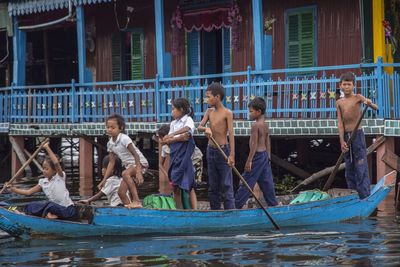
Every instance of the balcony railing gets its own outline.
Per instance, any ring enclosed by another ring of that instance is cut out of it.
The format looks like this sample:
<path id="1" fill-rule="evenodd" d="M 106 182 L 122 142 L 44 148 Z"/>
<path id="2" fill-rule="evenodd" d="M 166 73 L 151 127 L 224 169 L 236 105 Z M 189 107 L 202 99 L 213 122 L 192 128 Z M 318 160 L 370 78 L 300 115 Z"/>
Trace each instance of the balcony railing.
<path id="1" fill-rule="evenodd" d="M 377 112 L 368 111 L 367 117 L 390 118 L 400 118 L 400 74 L 392 68 L 399 68 L 400 64 L 383 64 L 379 59 L 377 63 L 319 67 L 311 68 L 287 69 L 260 71 L 252 71 L 249 67 L 246 71 L 212 75 L 177 77 L 160 79 L 158 76 L 154 79 L 112 82 L 90 83 L 79 84 L 72 80 L 70 84 L 61 84 L 36 86 L 13 86 L 0 89 L 0 122 L 23 123 L 70 123 L 103 122 L 108 115 L 115 113 L 120 113 L 129 121 L 170 121 L 172 99 L 179 97 L 185 97 L 189 99 L 195 112 L 195 120 L 199 121 L 207 107 L 205 92 L 207 86 L 213 81 L 220 81 L 224 86 L 226 95 L 224 102 L 227 107 L 233 111 L 235 119 L 247 119 L 247 105 L 252 98 L 260 96 L 265 98 L 267 105 L 267 118 L 336 118 L 336 111 L 335 104 L 339 90 L 339 74 L 349 70 L 356 72 L 356 91 L 371 99 L 380 106 Z"/>

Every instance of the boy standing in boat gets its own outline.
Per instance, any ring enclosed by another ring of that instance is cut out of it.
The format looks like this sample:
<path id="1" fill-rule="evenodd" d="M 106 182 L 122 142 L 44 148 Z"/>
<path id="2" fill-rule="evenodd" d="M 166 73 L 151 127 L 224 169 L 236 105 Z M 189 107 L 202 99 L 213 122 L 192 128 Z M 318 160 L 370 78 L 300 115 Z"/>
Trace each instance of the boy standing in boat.
<path id="1" fill-rule="evenodd" d="M 231 166 L 233 166 L 235 161 L 235 148 L 233 128 L 233 112 L 225 107 L 222 102 L 224 98 L 224 87 L 219 83 L 214 82 L 209 85 L 206 91 L 206 96 L 208 99 L 208 104 L 210 107 L 206 112 L 198 128 L 199 132 L 204 132 L 207 137 L 213 137 L 228 157 L 228 162 L 226 162 L 223 156 L 213 142 L 209 140 L 207 151 L 208 179 L 209 187 L 208 193 L 209 193 L 210 208 L 213 210 L 218 210 L 221 206 L 220 200 L 222 195 L 224 203 L 224 209 L 235 209 Z M 209 123 L 209 127 L 204 127 L 208 121 Z M 229 143 L 227 140 L 227 133 L 229 136 Z"/>
<path id="2" fill-rule="evenodd" d="M 370 181 L 368 171 L 367 156 L 365 138 L 362 126 L 357 129 L 354 129 L 361 114 L 360 109 L 360 104 L 363 103 L 375 110 L 379 107 L 370 100 L 359 94 L 355 94 L 353 91 L 355 84 L 355 77 L 353 73 L 348 72 L 341 75 L 339 85 L 341 90 L 343 91 L 344 97 L 338 100 L 336 104 L 337 112 L 339 136 L 342 153 L 345 152 L 344 158 L 345 162 L 345 175 L 347 183 L 349 189 L 353 189 L 357 191 L 361 199 L 365 198 L 370 195 Z M 350 136 L 353 130 L 355 130 L 354 138 L 349 148 L 346 143 Z"/>
<path id="3" fill-rule="evenodd" d="M 245 166 L 245 170 L 243 177 L 251 188 L 253 189 L 257 182 L 262 191 L 264 198 L 269 206 L 275 206 L 278 204 L 276 199 L 271 167 L 269 162 L 270 158 L 268 152 L 270 152 L 270 147 L 268 130 L 268 126 L 265 120 L 265 115 L 266 104 L 264 99 L 257 97 L 249 103 L 248 108 L 249 106 L 250 119 L 255 121 L 251 128 L 251 134 L 249 142 L 250 150 Z M 241 209 L 248 199 L 250 191 L 246 188 L 242 182 L 235 196 L 235 204 L 236 208 Z"/>

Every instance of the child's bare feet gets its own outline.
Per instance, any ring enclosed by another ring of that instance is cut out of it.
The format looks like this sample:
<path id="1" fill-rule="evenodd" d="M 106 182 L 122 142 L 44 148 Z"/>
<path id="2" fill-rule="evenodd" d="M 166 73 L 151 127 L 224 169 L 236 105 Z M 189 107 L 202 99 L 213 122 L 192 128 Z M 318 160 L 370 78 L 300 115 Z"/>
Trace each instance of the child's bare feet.
<path id="1" fill-rule="evenodd" d="M 48 214 L 47 212 L 46 218 L 49 219 L 58 219 L 58 216 L 53 214 L 49 212 Z"/>
<path id="2" fill-rule="evenodd" d="M 138 208 L 142 208 L 142 204 L 140 202 L 134 201 L 129 204 L 123 206 L 127 207 L 125 208 L 131 209 Z"/>

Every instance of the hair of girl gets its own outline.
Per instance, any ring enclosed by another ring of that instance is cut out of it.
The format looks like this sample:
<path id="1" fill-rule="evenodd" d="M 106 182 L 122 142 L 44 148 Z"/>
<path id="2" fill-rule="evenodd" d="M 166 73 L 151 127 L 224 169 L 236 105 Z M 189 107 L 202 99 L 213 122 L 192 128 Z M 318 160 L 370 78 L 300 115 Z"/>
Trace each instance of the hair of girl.
<path id="1" fill-rule="evenodd" d="M 114 159 L 115 157 L 115 162 L 114 169 L 112 171 L 112 175 L 120 177 L 122 176 L 122 163 L 120 159 L 115 154 Z M 107 167 L 109 163 L 109 156 L 107 155 L 103 158 L 102 165 L 103 168 L 107 168 Z"/>
<path id="2" fill-rule="evenodd" d="M 185 98 L 178 98 L 173 100 L 173 106 L 177 109 L 179 109 L 183 111 L 184 115 L 187 115 L 191 117 L 194 115 L 193 109 L 191 107 L 189 101 Z"/>
<path id="3" fill-rule="evenodd" d="M 46 155 L 43 160 L 42 165 L 44 162 L 48 162 L 47 163 L 50 167 L 52 170 L 56 170 L 56 168 L 55 164 L 48 155 Z M 62 169 L 63 167 L 62 161 L 61 163 L 57 154 L 56 157 L 61 167 Z"/>
<path id="4" fill-rule="evenodd" d="M 116 120 L 117 123 L 121 132 L 125 132 L 125 126 L 126 126 L 124 118 L 119 114 L 113 114 L 109 116 L 108 116 L 106 120 L 107 123 L 110 120 Z"/>
<path id="5" fill-rule="evenodd" d="M 163 138 L 164 136 L 168 135 L 168 134 L 170 130 L 170 126 L 169 124 L 165 124 L 163 125 L 158 129 L 156 133 L 157 133 L 159 137 Z"/>

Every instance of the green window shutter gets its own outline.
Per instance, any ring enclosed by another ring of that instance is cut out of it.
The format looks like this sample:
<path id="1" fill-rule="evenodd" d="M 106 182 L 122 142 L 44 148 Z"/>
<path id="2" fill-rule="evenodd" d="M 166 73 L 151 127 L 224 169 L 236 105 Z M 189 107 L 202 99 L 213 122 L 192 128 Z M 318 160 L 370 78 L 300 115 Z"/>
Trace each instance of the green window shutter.
<path id="1" fill-rule="evenodd" d="M 315 32 L 314 9 L 307 9 L 299 12 L 292 12 L 288 15 L 287 36 L 287 68 L 311 67 L 315 65 Z"/>
<path id="2" fill-rule="evenodd" d="M 112 80 L 114 81 L 118 81 L 122 79 L 121 74 L 121 56 L 122 52 L 121 45 L 121 35 L 120 33 L 117 33 L 113 34 L 111 39 L 112 45 L 111 43 L 112 53 Z"/>
<path id="3" fill-rule="evenodd" d="M 143 79 L 143 37 L 142 33 L 138 32 L 132 32 L 131 37 L 131 79 L 134 80 L 139 80 Z"/>
<path id="4" fill-rule="evenodd" d="M 313 14 L 314 13 L 310 12 L 308 13 L 304 13 L 300 15 L 301 34 L 300 39 L 300 49 L 301 61 L 300 63 L 301 67 L 310 67 L 314 66 L 314 57 L 315 53 L 314 52 L 315 48 L 314 41 L 315 43 L 314 32 L 314 25 Z"/>

